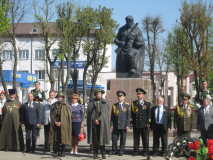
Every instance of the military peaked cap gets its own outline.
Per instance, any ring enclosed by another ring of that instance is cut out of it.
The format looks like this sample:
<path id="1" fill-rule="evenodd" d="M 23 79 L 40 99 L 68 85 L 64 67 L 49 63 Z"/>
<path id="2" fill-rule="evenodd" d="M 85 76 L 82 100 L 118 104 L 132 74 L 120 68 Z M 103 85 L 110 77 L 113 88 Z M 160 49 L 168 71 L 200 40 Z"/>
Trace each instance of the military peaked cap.
<path id="1" fill-rule="evenodd" d="M 146 94 L 146 91 L 145 90 L 141 88 L 137 88 L 136 91 L 137 93 L 141 93 Z"/>
<path id="2" fill-rule="evenodd" d="M 182 95 L 181 96 L 183 100 L 189 100 L 190 99 L 190 95 L 187 93 L 182 93 Z"/>
<path id="3" fill-rule="evenodd" d="M 120 90 L 117 91 L 117 96 L 126 96 L 126 93 L 124 91 Z"/>

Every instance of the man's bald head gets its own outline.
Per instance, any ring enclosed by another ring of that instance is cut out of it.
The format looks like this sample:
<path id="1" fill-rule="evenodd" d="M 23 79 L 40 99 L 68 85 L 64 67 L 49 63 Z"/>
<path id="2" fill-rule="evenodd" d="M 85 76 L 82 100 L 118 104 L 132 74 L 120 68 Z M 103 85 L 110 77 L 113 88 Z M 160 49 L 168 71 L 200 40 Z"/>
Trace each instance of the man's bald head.
<path id="1" fill-rule="evenodd" d="M 164 98 L 163 97 L 159 97 L 158 99 L 157 97 L 157 104 L 161 106 L 161 104 L 162 106 L 164 102 Z"/>

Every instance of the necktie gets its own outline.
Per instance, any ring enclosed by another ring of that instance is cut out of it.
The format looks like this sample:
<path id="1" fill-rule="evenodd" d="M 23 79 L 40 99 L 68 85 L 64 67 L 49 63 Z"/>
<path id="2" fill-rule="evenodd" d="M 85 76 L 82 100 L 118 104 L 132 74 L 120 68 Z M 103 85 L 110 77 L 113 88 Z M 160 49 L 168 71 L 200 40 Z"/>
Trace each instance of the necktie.
<path id="1" fill-rule="evenodd" d="M 159 116 L 160 110 L 160 106 L 158 106 L 158 111 L 157 116 L 157 120 L 159 123 Z"/>

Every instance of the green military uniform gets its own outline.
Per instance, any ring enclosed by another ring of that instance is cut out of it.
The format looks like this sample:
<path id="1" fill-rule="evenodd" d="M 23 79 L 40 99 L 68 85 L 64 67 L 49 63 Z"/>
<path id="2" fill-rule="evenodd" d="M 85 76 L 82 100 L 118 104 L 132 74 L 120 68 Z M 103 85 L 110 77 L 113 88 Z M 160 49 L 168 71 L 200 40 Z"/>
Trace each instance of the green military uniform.
<path id="1" fill-rule="evenodd" d="M 189 104 L 188 104 L 185 106 L 181 105 L 176 107 L 175 113 L 174 116 L 174 128 L 177 128 L 177 136 L 182 136 L 184 134 L 188 134 L 189 136 L 191 132 L 192 131 L 190 130 L 195 128 L 195 115 L 193 106 Z M 185 151 L 186 156 L 189 157 L 191 151 L 189 147 L 187 146 L 186 148 L 179 150 L 181 151 L 177 154 L 180 156 L 182 156 L 184 151 Z M 183 93 L 182 95 L 182 99 L 186 99 L 186 100 L 190 99 L 190 95 L 186 93 Z"/>
<path id="2" fill-rule="evenodd" d="M 35 89 L 31 90 L 31 92 L 32 93 L 34 97 L 33 101 L 35 101 L 39 103 L 46 99 L 45 94 L 45 92 L 40 90 L 41 89 L 38 90 Z M 37 132 L 37 136 L 39 137 L 40 136 L 40 132 L 41 124 L 40 126 L 36 128 Z M 40 104 L 40 120 L 41 118 L 42 104 Z M 38 95 L 41 94 L 42 97 L 40 99 Z"/>
<path id="3" fill-rule="evenodd" d="M 71 107 L 68 103 L 63 100 L 55 103 L 51 106 L 50 115 L 51 122 L 50 123 L 50 133 L 49 142 L 50 144 L 54 144 L 54 157 L 60 156 L 64 157 L 65 155 L 64 153 L 66 144 L 67 145 L 71 145 L 72 133 L 72 125 L 71 116 L 72 114 Z M 57 122 L 61 122 L 61 126 L 59 127 L 54 123 Z M 64 98 L 64 94 L 62 92 L 58 92 L 57 96 L 61 94 Z M 61 146 L 61 150 L 60 148 Z"/>
<path id="4" fill-rule="evenodd" d="M 195 103 L 197 103 L 201 105 L 203 105 L 203 101 L 206 96 L 209 95 L 212 97 L 213 97 L 213 95 L 212 91 L 208 90 L 200 90 L 198 94 L 196 94 L 195 99 Z"/>

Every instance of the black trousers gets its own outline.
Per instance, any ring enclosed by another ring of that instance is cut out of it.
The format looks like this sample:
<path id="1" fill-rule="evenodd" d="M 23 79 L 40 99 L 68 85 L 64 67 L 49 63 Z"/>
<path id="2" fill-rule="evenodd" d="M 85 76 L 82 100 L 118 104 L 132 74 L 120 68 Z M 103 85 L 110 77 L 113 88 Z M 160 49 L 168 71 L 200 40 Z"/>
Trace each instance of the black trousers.
<path id="1" fill-rule="evenodd" d="M 29 150 L 35 151 L 37 136 L 36 125 L 25 124 L 27 125 L 25 125 L 26 133 L 26 143 L 27 151 L 31 151 Z M 30 148 L 31 142 L 31 132 L 32 134 L 32 145 Z"/>
<path id="2" fill-rule="evenodd" d="M 153 150 L 154 152 L 158 152 L 159 150 L 160 139 L 159 141 L 160 137 L 161 138 L 162 150 L 162 152 L 166 152 L 167 144 L 167 131 L 164 130 L 164 128 L 163 124 L 156 124 L 156 128 L 154 132 L 153 130 Z"/>
<path id="3" fill-rule="evenodd" d="M 126 135 L 127 131 L 126 129 L 113 129 L 112 136 L 112 152 L 118 152 L 117 147 L 117 143 L 119 136 L 120 133 L 120 144 L 119 153 L 123 153 L 124 151 L 126 139 Z"/>
<path id="4" fill-rule="evenodd" d="M 133 127 L 134 146 L 133 145 L 134 151 L 135 152 L 139 152 L 140 136 L 141 134 L 142 140 L 143 148 L 146 153 L 148 150 L 147 139 L 147 135 L 148 131 L 147 128 L 135 128 Z"/>
<path id="5" fill-rule="evenodd" d="M 101 122 L 99 122 L 99 125 L 95 125 L 95 131 L 97 135 L 97 144 L 93 144 L 94 154 L 98 154 L 98 149 L 100 149 L 102 154 L 105 154 L 105 145 L 100 145 L 100 138 L 102 137 L 99 137 L 104 135 L 100 135 L 101 133 L 100 132 Z"/>
<path id="6" fill-rule="evenodd" d="M 207 146 L 207 139 L 213 139 L 213 132 L 211 131 L 201 131 L 201 139 L 202 139 L 205 146 Z"/>
<path id="7" fill-rule="evenodd" d="M 45 150 L 50 150 L 49 138 L 50 124 L 46 125 L 44 125 L 44 129 L 45 139 L 45 147 L 44 145 Z"/>

